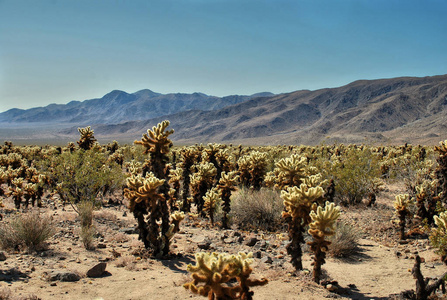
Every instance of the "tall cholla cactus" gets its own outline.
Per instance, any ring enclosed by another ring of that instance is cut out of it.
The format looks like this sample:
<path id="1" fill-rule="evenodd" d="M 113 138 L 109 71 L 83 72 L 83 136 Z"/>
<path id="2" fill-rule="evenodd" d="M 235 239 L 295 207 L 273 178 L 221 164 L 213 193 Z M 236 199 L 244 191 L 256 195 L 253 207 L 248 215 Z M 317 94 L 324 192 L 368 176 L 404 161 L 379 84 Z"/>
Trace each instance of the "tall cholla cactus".
<path id="1" fill-rule="evenodd" d="M 336 228 L 336 221 L 340 214 L 340 209 L 333 203 L 326 202 L 325 209 L 318 205 L 317 211 L 311 211 L 310 214 L 312 221 L 309 225 L 309 234 L 313 236 L 313 241 L 307 243 L 310 245 L 310 249 L 314 252 L 313 273 L 313 278 L 316 283 L 320 283 L 321 271 L 321 267 L 325 262 L 326 252 L 331 242 L 326 240 L 324 238 L 335 234 Z"/>
<path id="2" fill-rule="evenodd" d="M 129 209 L 133 212 L 134 216 L 137 220 L 140 233 L 139 237 L 143 242 L 146 248 L 151 250 L 156 257 L 161 257 L 169 254 L 169 242 L 173 235 L 175 225 L 170 223 L 170 216 L 168 204 L 169 194 L 170 188 L 167 182 L 167 177 L 164 172 L 168 159 L 167 155 L 172 144 L 168 137 L 174 130 L 165 131 L 170 121 L 164 121 L 143 134 L 142 141 L 135 141 L 135 144 L 141 144 L 146 148 L 145 153 L 150 153 L 150 171 L 145 178 L 137 175 L 133 175 L 127 179 L 127 184 L 128 188 L 125 189 L 125 195 L 130 201 Z"/>
<path id="3" fill-rule="evenodd" d="M 208 190 L 203 198 L 204 200 L 204 205 L 203 210 L 207 213 L 212 225 L 214 225 L 214 214 L 219 203 L 220 197 L 219 193 L 217 189 L 218 188 L 210 188 L 212 189 Z"/>
<path id="4" fill-rule="evenodd" d="M 400 233 L 400 239 L 403 240 L 405 239 L 405 231 L 406 217 L 409 213 L 409 208 L 411 204 L 411 202 L 410 198 L 408 194 L 400 194 L 395 197 L 394 206 L 396 210 L 396 213 L 399 219 Z"/>
<path id="5" fill-rule="evenodd" d="M 436 176 L 438 180 L 438 187 L 440 194 L 440 199 L 442 203 L 447 204 L 447 140 L 446 140 L 442 142 L 441 141 L 439 146 L 435 146 L 435 150 L 439 155 L 437 159 L 438 165 L 435 171 Z"/>
<path id="6" fill-rule="evenodd" d="M 226 173 L 222 172 L 221 177 L 217 186 L 220 191 L 222 202 L 222 208 L 223 212 L 222 221 L 222 228 L 227 229 L 229 228 L 228 221 L 228 216 L 231 209 L 231 199 L 230 199 L 232 191 L 236 190 L 235 186 L 237 186 L 239 180 L 239 176 L 238 176 L 236 171 Z"/>
<path id="7" fill-rule="evenodd" d="M 323 196 L 324 192 L 323 188 L 319 186 L 309 187 L 306 183 L 302 183 L 299 188 L 295 186 L 289 187 L 285 190 L 281 191 L 281 197 L 284 201 L 285 210 L 283 213 L 283 217 L 288 221 L 288 233 L 290 242 L 287 247 L 287 252 L 292 257 L 291 262 L 296 270 L 303 270 L 302 259 L 302 250 L 300 244 L 304 243 L 304 239 L 303 235 L 305 228 L 311 221 L 310 212 L 316 209 L 318 203 L 322 202 L 324 198 Z"/>
<path id="8" fill-rule="evenodd" d="M 185 284 L 184 287 L 194 293 L 213 299 L 219 300 L 236 299 L 250 300 L 253 299 L 253 292 L 248 289 L 254 286 L 261 286 L 268 283 L 267 279 L 256 280 L 248 279 L 253 270 L 250 265 L 253 261 L 252 257 L 252 253 L 247 254 L 243 253 L 236 255 L 221 254 L 215 253 L 210 254 L 201 252 L 196 254 L 196 266 L 189 264 L 186 269 L 192 273 L 193 281 Z M 235 279 L 238 281 L 238 286 L 229 282 Z"/>
<path id="9" fill-rule="evenodd" d="M 183 171 L 182 176 L 183 180 L 182 201 L 182 211 L 189 212 L 190 210 L 190 203 L 188 199 L 190 192 L 190 182 L 191 168 L 194 164 L 198 156 L 197 152 L 191 148 L 185 148 L 180 151 L 181 157 L 181 161 L 179 165 Z"/>
<path id="10" fill-rule="evenodd" d="M 206 162 L 207 163 L 202 163 L 195 165 L 197 172 L 190 175 L 190 184 L 193 198 L 195 203 L 197 207 L 197 212 L 203 217 L 207 216 L 203 209 L 205 200 L 204 201 L 204 197 L 206 193 L 213 185 L 215 177 L 217 173 L 216 169 L 212 163 Z"/>
<path id="11" fill-rule="evenodd" d="M 88 150 L 92 148 L 97 140 L 96 140 L 94 136 L 94 132 L 89 125 L 88 127 L 84 128 L 78 128 L 78 130 L 80 134 L 80 140 L 77 142 L 80 148 L 86 150 Z"/>

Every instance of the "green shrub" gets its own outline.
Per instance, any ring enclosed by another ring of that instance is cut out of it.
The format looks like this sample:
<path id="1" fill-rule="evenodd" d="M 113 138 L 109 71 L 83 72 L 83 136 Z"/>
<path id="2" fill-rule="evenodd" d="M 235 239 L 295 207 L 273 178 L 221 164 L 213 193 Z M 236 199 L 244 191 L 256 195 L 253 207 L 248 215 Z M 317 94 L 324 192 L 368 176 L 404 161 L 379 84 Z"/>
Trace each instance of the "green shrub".
<path id="1" fill-rule="evenodd" d="M 282 225 L 282 221 L 283 201 L 280 197 L 278 192 L 270 189 L 264 188 L 258 191 L 245 188 L 240 188 L 231 198 L 231 207 L 230 218 L 233 224 L 237 225 L 240 229 L 259 229 L 269 231 L 277 231 Z"/>
<path id="2" fill-rule="evenodd" d="M 8 222 L 1 224 L 0 229 L 0 247 L 7 249 L 16 249 L 24 246 L 29 251 L 40 250 L 43 246 L 45 241 L 47 240 L 55 234 L 55 228 L 50 217 L 41 214 L 37 211 L 33 211 L 33 212 L 21 214 L 14 217 Z"/>
<path id="3" fill-rule="evenodd" d="M 347 204 L 359 204 L 367 194 L 373 190 L 375 179 L 380 177 L 379 160 L 377 155 L 371 152 L 368 147 L 358 148 L 348 148 L 344 154 L 336 157 L 332 156 L 329 162 L 326 157 L 318 160 L 313 164 L 322 172 L 324 179 L 334 179 L 336 193 L 335 194 L 335 199 L 338 203 Z"/>

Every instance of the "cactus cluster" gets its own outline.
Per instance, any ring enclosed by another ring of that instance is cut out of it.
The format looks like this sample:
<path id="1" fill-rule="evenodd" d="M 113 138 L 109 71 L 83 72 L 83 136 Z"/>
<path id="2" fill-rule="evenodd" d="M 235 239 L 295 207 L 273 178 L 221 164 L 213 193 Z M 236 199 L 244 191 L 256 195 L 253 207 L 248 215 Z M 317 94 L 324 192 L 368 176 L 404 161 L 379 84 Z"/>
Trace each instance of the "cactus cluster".
<path id="1" fill-rule="evenodd" d="M 248 300 L 253 299 L 253 293 L 250 289 L 250 287 L 266 285 L 268 283 L 268 279 L 255 280 L 248 278 L 253 271 L 250 265 L 253 261 L 252 257 L 252 253 L 247 254 L 241 253 L 234 255 L 201 252 L 196 254 L 196 265 L 188 264 L 187 269 L 192 275 L 193 281 L 188 283 L 184 284 L 185 288 L 196 294 L 208 297 L 208 299 L 224 300 L 225 299 L 239 299 Z"/>

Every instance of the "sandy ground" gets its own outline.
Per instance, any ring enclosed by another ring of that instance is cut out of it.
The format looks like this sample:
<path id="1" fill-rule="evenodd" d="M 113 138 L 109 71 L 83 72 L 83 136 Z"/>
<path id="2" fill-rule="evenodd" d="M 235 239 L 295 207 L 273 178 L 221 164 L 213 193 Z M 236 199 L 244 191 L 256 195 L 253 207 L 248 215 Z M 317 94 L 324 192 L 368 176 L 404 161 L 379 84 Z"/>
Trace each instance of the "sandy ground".
<path id="1" fill-rule="evenodd" d="M 137 233 L 127 234 L 119 231 L 125 228 L 133 227 L 135 222 L 131 214 L 125 214 L 126 208 L 122 206 L 115 206 L 103 209 L 95 214 L 96 226 L 101 236 L 96 242 L 98 246 L 95 250 L 87 251 L 78 238 L 79 224 L 75 213 L 70 206 L 45 209 L 52 216 L 58 227 L 58 232 L 50 241 L 46 251 L 33 254 L 6 252 L 7 259 L 0 262 L 0 300 L 2 294 L 9 293 L 12 299 L 26 299 L 25 296 L 34 295 L 41 299 L 122 299 L 126 300 L 149 299 L 189 299 L 202 298 L 184 289 L 182 285 L 190 280 L 186 267 L 188 263 L 194 263 L 194 253 L 200 251 L 197 245 L 207 239 L 212 243 L 207 251 L 234 253 L 240 251 L 261 253 L 261 258 L 254 261 L 252 277 L 257 278 L 267 277 L 270 281 L 266 286 L 253 288 L 255 299 L 316 299 L 335 298 L 358 299 L 388 299 L 388 295 L 415 288 L 415 282 L 410 271 L 414 264 L 414 256 L 418 254 L 425 259 L 421 269 L 424 275 L 430 277 L 439 277 L 447 270 L 429 245 L 427 239 L 411 239 L 403 244 L 389 242 L 397 236 L 396 231 L 384 226 L 391 233 L 388 239 L 381 236 L 381 229 L 369 235 L 368 221 L 357 225 L 367 231 L 360 241 L 358 253 L 346 259 L 327 258 L 323 268 L 326 279 L 337 281 L 340 287 L 338 294 L 312 282 L 310 274 L 312 258 L 308 252 L 304 256 L 304 271 L 295 275 L 285 249 L 286 242 L 277 235 L 238 231 L 241 235 L 239 242 L 232 238 L 235 230 L 222 231 L 217 227 L 211 228 L 203 222 L 198 224 L 196 220 L 186 220 L 172 245 L 172 251 L 179 256 L 168 260 L 157 260 L 145 257 L 135 253 L 143 245 L 137 239 Z M 81 275 L 81 279 L 75 282 L 49 281 L 51 273 L 60 271 L 68 271 Z M 99 278 L 89 278 L 84 275 L 92 267 L 101 261 L 107 263 L 106 273 Z M 381 211 L 373 209 L 368 213 L 363 208 L 346 213 L 352 222 L 357 222 L 359 215 L 367 214 L 371 218 Z M 255 246 L 246 246 L 246 241 L 254 237 L 260 239 Z M 268 247 L 262 248 L 257 247 L 263 240 L 267 241 Z M 273 262 L 266 262 L 265 257 L 271 257 Z M 389 201 L 384 198 L 380 201 Z"/>

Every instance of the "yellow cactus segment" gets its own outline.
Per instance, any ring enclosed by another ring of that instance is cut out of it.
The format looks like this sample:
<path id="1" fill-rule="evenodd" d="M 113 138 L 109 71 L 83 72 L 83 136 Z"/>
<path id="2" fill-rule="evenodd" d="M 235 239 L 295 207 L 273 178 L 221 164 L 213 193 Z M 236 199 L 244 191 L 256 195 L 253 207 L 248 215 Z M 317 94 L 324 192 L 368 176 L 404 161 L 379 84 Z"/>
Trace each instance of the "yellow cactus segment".
<path id="1" fill-rule="evenodd" d="M 395 196 L 394 206 L 397 211 L 406 211 L 408 210 L 411 203 L 411 200 L 408 194 L 400 194 Z"/>
<path id="2" fill-rule="evenodd" d="M 441 157 L 443 157 L 447 155 L 447 140 L 439 142 L 440 145 L 434 147 L 435 151 L 437 151 Z"/>
<path id="3" fill-rule="evenodd" d="M 130 200 L 129 207 L 130 211 L 134 211 L 136 203 L 144 202 L 146 206 L 151 207 L 156 204 L 154 203 L 160 199 L 164 199 L 163 195 L 162 195 L 157 192 L 157 188 L 164 184 L 165 180 L 156 178 L 152 173 L 148 173 L 145 178 L 139 175 L 133 175 L 126 180 L 128 188 L 124 189 L 124 196 Z"/>
<path id="4" fill-rule="evenodd" d="M 312 221 L 309 225 L 309 232 L 312 236 L 316 236 L 321 237 L 334 235 L 336 228 L 336 221 L 340 215 L 340 208 L 333 203 L 327 202 L 324 209 L 319 205 L 316 212 L 312 211 L 310 214 Z"/>
<path id="5" fill-rule="evenodd" d="M 281 191 L 281 197 L 284 201 L 285 208 L 292 216 L 299 213 L 303 208 L 308 208 L 306 211 L 312 207 L 314 203 L 323 197 L 324 192 L 323 188 L 319 186 L 315 187 L 309 187 L 305 184 L 301 184 L 300 187 L 292 186 L 294 187 L 288 187 L 286 191 Z"/>
<path id="6" fill-rule="evenodd" d="M 213 210 L 214 211 L 216 209 L 217 205 L 220 200 L 220 195 L 217 189 L 218 188 L 212 188 L 206 192 L 206 195 L 202 198 L 205 200 L 204 207 L 205 211 Z"/>
<path id="7" fill-rule="evenodd" d="M 441 212 L 437 217 L 436 214 L 433 218 L 435 223 L 441 231 L 447 232 L 447 213 L 445 212 Z"/>
<path id="8" fill-rule="evenodd" d="M 277 174 L 279 184 L 278 184 L 281 188 L 285 186 L 297 186 L 301 184 L 305 175 L 305 169 L 307 161 L 305 157 L 295 154 L 294 154 L 289 157 L 281 159 L 275 164 L 277 169 L 278 169 Z"/>
<path id="9" fill-rule="evenodd" d="M 239 180 L 239 176 L 236 171 L 232 171 L 227 173 L 226 172 L 222 172 L 221 175 L 221 177 L 219 181 L 219 186 L 224 187 L 232 187 L 237 185 Z"/>
<path id="10" fill-rule="evenodd" d="M 171 219 L 174 221 L 178 222 L 182 221 L 185 217 L 185 216 L 184 212 L 176 211 L 175 212 L 171 214 Z"/>
<path id="11" fill-rule="evenodd" d="M 145 147 L 146 149 L 145 153 L 154 152 L 154 153 L 159 152 L 164 154 L 169 153 L 169 148 L 172 143 L 168 136 L 174 133 L 174 130 L 165 131 L 170 124 L 169 120 L 165 120 L 152 128 L 147 130 L 147 134 L 143 134 L 142 140 L 133 142 L 136 144 L 139 144 Z"/>
<path id="12" fill-rule="evenodd" d="M 192 273 L 193 281 L 185 284 L 184 287 L 196 294 L 209 297 L 209 299 L 247 299 L 243 296 L 253 293 L 249 291 L 249 287 L 268 284 L 268 279 L 256 280 L 252 280 L 248 278 L 252 271 L 250 265 L 253 261 L 251 253 L 246 254 L 241 252 L 236 255 L 221 254 L 215 253 L 210 254 L 201 252 L 196 254 L 196 266 L 189 264 L 186 269 Z M 239 285 L 227 284 L 231 279 L 236 279 Z"/>

